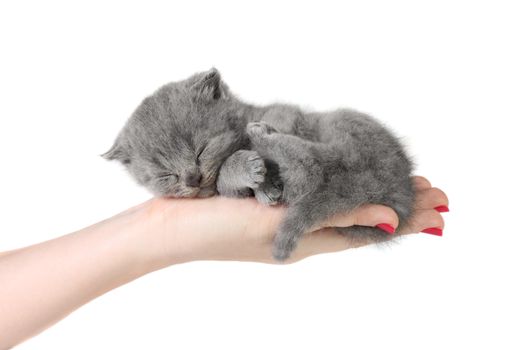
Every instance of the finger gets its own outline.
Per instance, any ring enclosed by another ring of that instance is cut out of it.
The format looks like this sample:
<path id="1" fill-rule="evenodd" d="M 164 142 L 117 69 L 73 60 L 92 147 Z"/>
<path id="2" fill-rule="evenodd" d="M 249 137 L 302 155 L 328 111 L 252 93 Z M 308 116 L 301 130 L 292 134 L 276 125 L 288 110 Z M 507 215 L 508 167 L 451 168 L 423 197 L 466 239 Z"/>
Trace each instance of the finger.
<path id="1" fill-rule="evenodd" d="M 416 233 L 426 229 L 436 228 L 442 230 L 443 230 L 445 224 L 443 218 L 440 213 L 433 209 L 416 209 L 413 214 L 404 227 L 400 233 L 404 234 L 411 233 Z"/>
<path id="2" fill-rule="evenodd" d="M 330 218 L 316 228 L 327 227 L 347 227 L 357 225 L 374 227 L 379 224 L 387 224 L 395 228 L 398 226 L 398 217 L 394 210 L 388 207 L 382 205 L 378 205 L 366 204 L 368 205 L 363 205 L 345 214 L 338 214 Z"/>
<path id="3" fill-rule="evenodd" d="M 433 188 L 426 189 L 417 192 L 416 196 L 415 209 L 432 209 L 441 206 L 445 206 L 448 208 L 449 203 L 447 195 L 440 189 L 435 187 Z"/>
<path id="4" fill-rule="evenodd" d="M 424 177 L 420 176 L 414 176 L 413 175 L 412 180 L 415 190 L 422 190 L 427 189 L 432 187 L 432 186 L 429 180 Z"/>

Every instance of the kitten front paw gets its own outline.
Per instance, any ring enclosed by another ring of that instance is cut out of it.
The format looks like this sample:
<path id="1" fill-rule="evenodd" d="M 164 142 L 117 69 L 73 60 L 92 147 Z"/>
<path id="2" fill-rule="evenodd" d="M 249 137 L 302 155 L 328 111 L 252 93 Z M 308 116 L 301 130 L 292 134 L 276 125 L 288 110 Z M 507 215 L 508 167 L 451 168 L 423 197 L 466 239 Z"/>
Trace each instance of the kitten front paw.
<path id="1" fill-rule="evenodd" d="M 264 182 L 266 173 L 266 167 L 263 160 L 256 151 L 246 151 L 247 156 L 245 165 L 246 169 L 247 181 L 246 186 L 253 189 L 257 188 Z"/>
<path id="2" fill-rule="evenodd" d="M 258 202 L 270 206 L 279 204 L 281 199 L 282 193 L 282 188 L 264 183 L 260 185 L 257 189 L 254 190 L 254 194 Z"/>
<path id="3" fill-rule="evenodd" d="M 261 138 L 267 135 L 277 132 L 277 130 L 270 125 L 264 122 L 250 122 L 252 123 L 248 123 L 247 128 L 246 130 L 248 135 L 251 139 L 256 138 Z"/>
<path id="4" fill-rule="evenodd" d="M 254 189 L 254 194 L 257 200 L 261 203 L 269 206 L 278 204 L 284 201 L 284 185 L 279 172 L 279 166 L 271 160 L 267 159 L 265 161 L 266 172 L 264 182 L 260 184 L 258 188 Z"/>

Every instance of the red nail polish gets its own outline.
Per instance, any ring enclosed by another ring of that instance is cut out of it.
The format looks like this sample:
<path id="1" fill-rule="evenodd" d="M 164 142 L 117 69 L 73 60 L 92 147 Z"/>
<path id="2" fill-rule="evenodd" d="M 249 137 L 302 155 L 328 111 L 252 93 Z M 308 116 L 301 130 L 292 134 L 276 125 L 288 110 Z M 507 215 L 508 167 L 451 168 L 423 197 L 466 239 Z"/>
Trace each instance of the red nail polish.
<path id="1" fill-rule="evenodd" d="M 442 236 L 443 234 L 443 230 L 439 228 L 435 227 L 433 228 L 427 228 L 421 231 L 422 232 L 429 234 L 435 235 L 438 236 Z"/>
<path id="2" fill-rule="evenodd" d="M 381 223 L 381 224 L 376 225 L 376 227 L 388 233 L 389 234 L 394 234 L 395 230 L 395 228 L 394 227 L 390 225 L 385 223 Z"/>
<path id="3" fill-rule="evenodd" d="M 449 212 L 449 210 L 448 206 L 444 205 L 441 205 L 434 208 L 434 209 L 439 212 Z"/>

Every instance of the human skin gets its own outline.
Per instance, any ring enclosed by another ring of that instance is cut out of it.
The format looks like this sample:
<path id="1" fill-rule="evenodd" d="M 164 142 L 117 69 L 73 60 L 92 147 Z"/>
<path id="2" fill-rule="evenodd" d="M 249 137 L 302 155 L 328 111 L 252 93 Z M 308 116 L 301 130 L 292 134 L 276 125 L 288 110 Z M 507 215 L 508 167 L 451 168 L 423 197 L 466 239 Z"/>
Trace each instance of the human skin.
<path id="1" fill-rule="evenodd" d="M 155 198 L 108 219 L 73 233 L 48 241 L 16 250 L 0 253 L 0 343 L 0 349 L 10 348 L 47 328 L 87 302 L 117 287 L 156 270 L 172 265 L 200 260 L 227 260 L 275 263 L 271 255 L 272 239 L 286 210 L 282 207 L 269 207 L 259 204 L 253 199 L 235 199 L 214 197 L 205 199 L 171 199 Z M 333 218 L 301 239 L 296 250 L 286 263 L 291 263 L 313 255 L 357 247 L 329 227 L 357 225 L 374 226 L 383 222 L 397 228 L 397 216 L 392 209 L 377 205 L 365 205 L 347 214 Z M 448 199 L 442 191 L 431 187 L 429 181 L 421 177 L 413 177 L 416 190 L 416 207 L 413 215 L 403 234 L 415 233 L 427 228 L 443 228 L 444 222 L 440 213 L 433 208 L 440 206 L 448 206 Z"/>

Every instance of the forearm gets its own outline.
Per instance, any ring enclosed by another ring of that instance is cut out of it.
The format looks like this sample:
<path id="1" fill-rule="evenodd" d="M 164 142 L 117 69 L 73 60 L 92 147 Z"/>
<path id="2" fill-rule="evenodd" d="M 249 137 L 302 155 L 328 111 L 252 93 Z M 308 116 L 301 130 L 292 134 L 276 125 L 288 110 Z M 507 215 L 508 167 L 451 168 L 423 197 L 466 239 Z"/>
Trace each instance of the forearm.
<path id="1" fill-rule="evenodd" d="M 146 228 L 140 221 L 140 213 L 134 208 L 117 216 L 71 234 L 32 246 L 0 255 L 0 349 L 13 346 L 48 327 L 89 301 L 158 267 L 138 247 L 141 243 L 142 230 Z"/>

